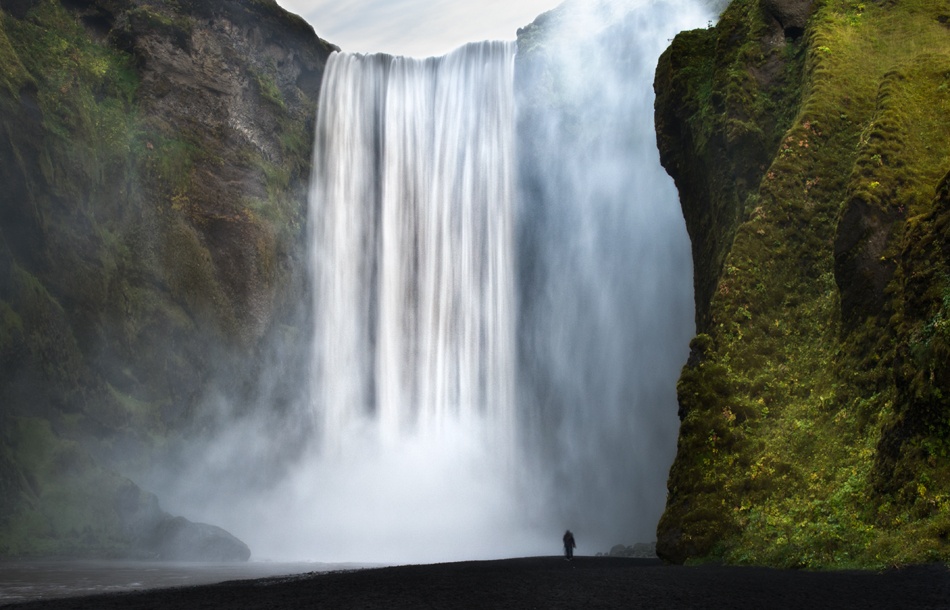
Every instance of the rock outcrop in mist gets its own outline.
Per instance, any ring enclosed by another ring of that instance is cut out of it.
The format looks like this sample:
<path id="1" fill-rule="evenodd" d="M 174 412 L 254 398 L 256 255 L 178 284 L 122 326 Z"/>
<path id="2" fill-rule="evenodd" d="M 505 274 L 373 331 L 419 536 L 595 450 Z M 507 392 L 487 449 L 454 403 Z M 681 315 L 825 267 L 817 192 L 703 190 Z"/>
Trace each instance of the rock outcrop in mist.
<path id="1" fill-rule="evenodd" d="M 693 245 L 698 333 L 678 384 L 681 425 L 677 457 L 670 474 L 667 508 L 659 525 L 657 553 L 669 560 L 709 559 L 788 566 L 876 565 L 948 560 L 950 527 L 950 338 L 945 321 L 950 313 L 950 234 L 947 229 L 950 154 L 950 14 L 942 1 L 875 2 L 786 0 L 734 0 L 714 27 L 679 34 L 661 59 L 656 76 L 656 122 L 662 162 L 677 183 Z"/>
<path id="2" fill-rule="evenodd" d="M 247 398 L 262 392 L 259 370 L 272 364 L 274 339 L 293 347 L 306 288 L 303 241 L 316 102 L 325 61 L 332 49 L 306 23 L 269 1 L 3 0 L 0 9 L 0 367 L 0 556 L 65 555 L 199 557 L 192 550 L 166 550 L 171 539 L 203 540 L 214 532 L 162 513 L 153 497 L 116 473 L 143 470 L 156 453 L 175 454 L 177 439 L 215 427 L 220 405 L 253 405 Z M 286 395 L 267 389 L 269 410 L 286 409 Z M 300 374 L 302 365 L 276 367 L 289 380 Z M 248 557 L 236 546 L 231 558 Z M 167 534 L 151 541 L 157 527 Z M 221 558 L 218 546 L 207 558 Z"/>

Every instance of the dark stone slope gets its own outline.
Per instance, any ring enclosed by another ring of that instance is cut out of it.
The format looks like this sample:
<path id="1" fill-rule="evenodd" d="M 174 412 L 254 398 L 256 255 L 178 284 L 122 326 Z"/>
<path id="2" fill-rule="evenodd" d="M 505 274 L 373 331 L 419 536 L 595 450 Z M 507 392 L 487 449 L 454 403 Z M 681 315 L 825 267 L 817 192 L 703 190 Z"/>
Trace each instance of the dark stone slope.
<path id="1" fill-rule="evenodd" d="M 950 38 L 946 2 L 932 0 L 894 2 L 734 0 L 714 28 L 679 34 L 661 60 L 656 74 L 656 122 L 662 161 L 677 183 L 694 250 L 699 333 L 678 384 L 681 424 L 678 453 L 670 474 L 667 507 L 658 529 L 658 554 L 672 562 L 707 559 L 792 566 L 878 565 L 950 558 L 950 362 L 945 321 L 950 307 L 946 176 L 950 163 Z"/>
<path id="2" fill-rule="evenodd" d="M 316 101 L 326 59 L 332 49 L 306 23 L 267 0 L 188 1 L 158 0 L 3 0 L 0 4 L 0 382 L 0 555 L 128 553 L 134 536 L 121 527 L 124 519 L 155 499 L 129 507 L 122 492 L 130 483 L 114 473 L 146 463 L 154 452 L 180 435 L 214 425 L 205 398 L 216 393 L 228 404 L 254 404 L 256 370 L 278 338 L 292 338 L 304 289 L 302 240 Z M 264 408 L 283 409 L 287 396 L 272 395 Z"/>

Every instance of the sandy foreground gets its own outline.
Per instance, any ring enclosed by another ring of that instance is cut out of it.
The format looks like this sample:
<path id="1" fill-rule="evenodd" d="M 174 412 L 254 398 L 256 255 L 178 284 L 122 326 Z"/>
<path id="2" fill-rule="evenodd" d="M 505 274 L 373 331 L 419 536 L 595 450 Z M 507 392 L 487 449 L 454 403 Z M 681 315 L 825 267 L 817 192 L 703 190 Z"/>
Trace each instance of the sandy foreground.
<path id="1" fill-rule="evenodd" d="M 718 608 L 729 609 L 820 608 L 892 608 L 897 609 L 950 608 L 950 569 L 943 565 L 918 566 L 877 572 L 847 571 L 817 572 L 714 566 L 693 567 L 667 566 L 653 560 L 579 556 L 570 562 L 558 557 L 528 558 L 377 568 L 227 582 L 219 584 L 38 601 L 7 606 L 3 608 L 46 609 L 186 609 L 239 608 L 264 609 L 303 608 L 492 608 L 496 609 L 607 608 Z"/>

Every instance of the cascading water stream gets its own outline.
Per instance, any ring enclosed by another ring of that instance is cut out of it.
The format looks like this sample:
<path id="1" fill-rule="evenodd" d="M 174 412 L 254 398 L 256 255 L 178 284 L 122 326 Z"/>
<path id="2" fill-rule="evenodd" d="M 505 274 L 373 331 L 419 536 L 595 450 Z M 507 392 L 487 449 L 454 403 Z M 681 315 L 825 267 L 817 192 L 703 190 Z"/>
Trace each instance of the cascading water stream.
<path id="1" fill-rule="evenodd" d="M 353 554 L 366 544 L 365 521 L 375 532 L 371 537 L 390 553 L 412 540 L 414 558 L 425 540 L 434 541 L 422 555 L 434 560 L 450 554 L 491 557 L 498 547 L 485 533 L 498 526 L 521 531 L 519 545 L 531 548 L 532 527 L 517 515 L 513 476 L 516 450 L 515 393 L 515 174 L 514 43 L 488 42 L 467 45 L 442 58 L 421 60 L 383 55 L 333 54 L 327 65 L 318 114 L 314 172 L 311 195 L 311 227 L 315 325 L 311 397 L 318 435 L 316 460 L 322 481 L 333 480 L 332 498 L 358 517 L 326 534 Z"/>
<path id="2" fill-rule="evenodd" d="M 420 60 L 399 57 L 335 54 L 328 60 L 317 123 L 317 153 L 311 197 L 315 311 L 313 398 L 325 452 L 341 451 L 356 429 L 374 428 L 385 443 L 411 434 L 438 434 L 444 425 L 484 420 L 500 450 L 509 454 L 514 403 L 514 295 L 513 234 L 514 160 L 513 43 L 470 44 L 443 58 Z"/>

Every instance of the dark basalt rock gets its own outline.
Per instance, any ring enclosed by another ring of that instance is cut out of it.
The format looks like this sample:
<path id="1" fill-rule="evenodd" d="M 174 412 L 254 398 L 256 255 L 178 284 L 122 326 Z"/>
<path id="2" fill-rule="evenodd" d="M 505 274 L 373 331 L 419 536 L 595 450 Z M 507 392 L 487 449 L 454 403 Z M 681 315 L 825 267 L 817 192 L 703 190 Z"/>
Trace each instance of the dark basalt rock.
<path id="1" fill-rule="evenodd" d="M 242 542 L 221 528 L 213 525 L 192 522 L 182 517 L 168 517 L 159 523 L 153 535 L 157 559 L 175 561 L 225 562 L 246 561 L 250 558 L 250 549 Z"/>
<path id="2" fill-rule="evenodd" d="M 0 9 L 8 13 L 12 16 L 18 19 L 24 18 L 27 12 L 36 5 L 39 4 L 39 0 L 2 0 L 0 3 Z"/>
<path id="3" fill-rule="evenodd" d="M 786 38 L 798 38 L 804 33 L 805 27 L 814 5 L 814 0 L 763 0 L 763 8 L 777 21 L 784 31 Z"/>
<path id="4" fill-rule="evenodd" d="M 223 529 L 213 525 L 192 522 L 180 516 L 174 516 L 163 511 L 155 495 L 145 492 L 128 480 L 116 492 L 116 509 L 132 548 L 130 554 L 134 558 L 173 561 L 217 562 L 247 562 L 251 553 L 247 545 Z"/>
<path id="5" fill-rule="evenodd" d="M 653 559 L 657 558 L 656 549 L 656 543 L 642 543 L 642 542 L 627 546 L 622 544 L 614 545 L 607 555 L 611 557 L 622 557 L 648 559 Z"/>
<path id="6" fill-rule="evenodd" d="M 898 219 L 898 214 L 860 200 L 855 200 L 847 203 L 838 224 L 835 245 L 835 272 L 841 294 L 841 305 L 844 321 L 850 326 L 854 326 L 869 316 L 876 315 L 882 311 L 885 299 L 885 289 L 893 277 L 895 264 L 884 257 L 893 225 Z"/>

